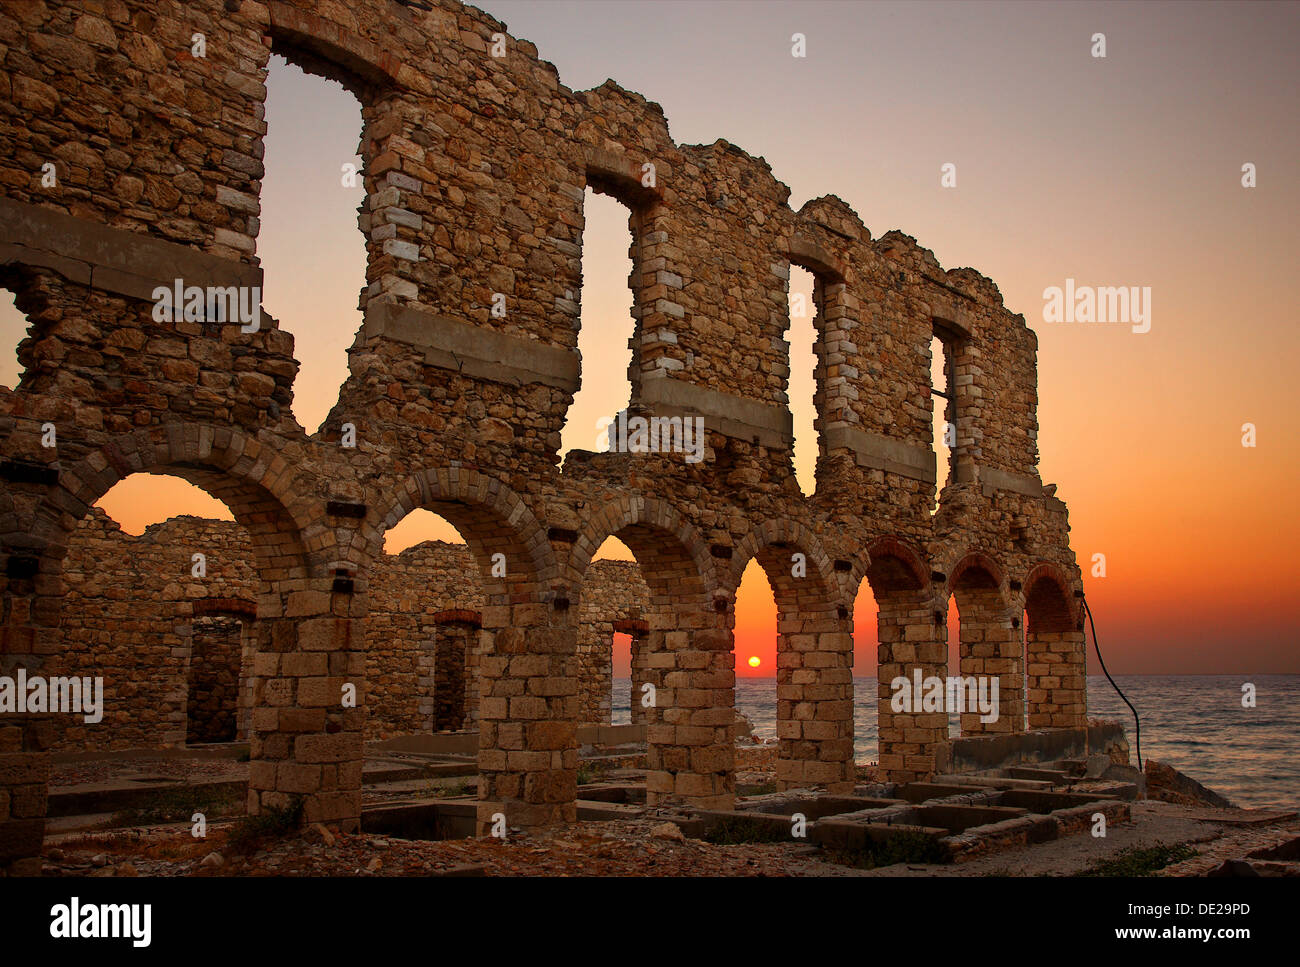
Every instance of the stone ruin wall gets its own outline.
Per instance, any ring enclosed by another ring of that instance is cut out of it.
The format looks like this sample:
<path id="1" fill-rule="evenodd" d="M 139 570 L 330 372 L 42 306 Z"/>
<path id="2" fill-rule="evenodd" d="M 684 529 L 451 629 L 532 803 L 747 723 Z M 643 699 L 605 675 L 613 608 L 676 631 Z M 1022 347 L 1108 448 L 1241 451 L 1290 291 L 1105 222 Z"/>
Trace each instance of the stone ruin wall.
<path id="1" fill-rule="evenodd" d="M 79 524 L 64 567 L 68 587 L 62 627 L 69 646 L 48 667 L 50 674 L 104 677 L 104 727 L 69 727 L 55 748 L 62 752 L 174 747 L 188 742 L 190 686 L 201 667 L 190 662 L 196 638 L 217 646 L 224 644 L 208 623 L 235 618 L 246 628 L 255 620 L 256 585 L 251 539 L 238 523 L 183 516 L 150 526 L 138 537 L 127 534 L 98 507 Z M 430 540 L 384 558 L 375 568 L 366 634 L 365 706 L 369 711 L 365 734 L 368 740 L 432 731 L 435 681 L 431 652 L 441 628 L 464 612 L 477 616 L 484 604 L 471 556 L 466 546 Z M 609 723 L 611 643 L 616 622 L 640 618 L 648 606 L 648 594 L 634 562 L 597 561 L 591 566 L 590 593 L 583 598 L 579 628 L 581 723 Z M 206 663 L 202 668 L 228 688 L 231 678 L 248 686 L 250 658 L 235 650 L 228 661 Z M 242 698 L 236 738 L 245 739 L 250 693 Z M 191 555 L 204 553 L 206 576 L 193 577 Z M 214 707 L 204 719 L 205 728 L 220 728 L 219 711 Z"/>
<path id="2" fill-rule="evenodd" d="M 1066 507 L 1037 475 L 1036 338 L 990 280 L 971 269 L 944 269 L 914 238 L 892 231 L 876 238 L 846 203 L 829 194 L 794 208 L 766 162 L 727 142 L 676 144 L 660 106 L 613 83 L 573 92 L 533 47 L 487 13 L 447 0 L 416 6 L 373 0 L 346 5 L 246 0 L 49 0 L 0 6 L 0 278 L 31 325 L 18 350 L 21 382 L 0 392 L 0 672 L 39 671 L 82 645 L 64 631 L 66 553 L 79 522 L 117 481 L 140 471 L 179 475 L 224 501 L 251 536 L 256 579 L 249 811 L 304 799 L 306 819 L 355 827 L 360 813 L 360 759 L 369 709 L 339 707 L 340 684 L 366 676 L 366 626 L 385 531 L 419 506 L 444 516 L 464 535 L 481 577 L 479 821 L 505 810 L 512 825 L 537 826 L 575 819 L 579 612 L 593 554 L 613 534 L 634 550 L 650 595 L 640 668 L 658 698 L 648 711 L 647 801 L 727 807 L 734 801 L 734 598 L 746 564 L 758 559 L 778 599 L 778 784 L 842 790 L 852 784 L 852 608 L 863 580 L 879 604 L 881 770 L 896 780 L 929 776 L 947 735 L 943 713 L 892 714 L 887 683 L 896 673 L 946 673 L 945 609 L 951 596 L 963 616 L 962 670 L 1003 676 L 1004 718 L 978 730 L 1076 726 L 1085 719 L 1081 574 L 1070 546 Z M 258 250 L 267 60 L 272 51 L 348 87 L 363 105 L 362 314 L 338 403 L 319 432 L 308 434 L 294 416 L 294 339 L 263 306 L 259 329 L 152 318 L 158 285 L 261 286 Z M 703 417 L 709 441 L 703 463 L 687 464 L 680 453 L 557 455 L 567 409 L 578 387 L 584 189 L 611 194 L 631 209 L 633 319 L 630 407 L 635 413 Z M 0 868 L 30 869 L 42 835 L 49 750 L 76 721 L 34 713 L 0 719 Z M 791 264 L 815 275 L 817 488 L 801 495 L 791 464 L 787 297 Z M 932 445 L 931 338 L 944 337 L 957 438 L 949 479 L 936 482 Z M 206 57 L 189 54 L 193 33 L 206 35 Z M 490 313 L 494 293 L 507 296 L 505 318 Z M 792 577 L 793 554 L 806 555 L 807 575 Z M 505 577 L 491 574 L 494 553 L 509 562 Z M 491 56 L 494 34 L 505 36 L 506 57 Z M 356 429 L 356 447 L 341 445 L 345 423 Z"/>

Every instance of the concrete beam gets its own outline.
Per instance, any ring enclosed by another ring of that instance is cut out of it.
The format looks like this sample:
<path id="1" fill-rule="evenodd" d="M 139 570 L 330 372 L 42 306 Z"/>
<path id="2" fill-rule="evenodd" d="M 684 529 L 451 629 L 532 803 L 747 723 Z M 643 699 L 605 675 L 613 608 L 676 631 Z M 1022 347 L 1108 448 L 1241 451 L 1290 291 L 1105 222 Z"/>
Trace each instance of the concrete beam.
<path id="1" fill-rule="evenodd" d="M 745 440 L 755 440 L 761 445 L 775 449 L 791 449 L 793 442 L 793 418 L 787 408 L 763 403 L 667 377 L 648 378 L 643 375 L 638 398 L 632 402 L 642 404 L 657 416 L 702 416 L 707 429 Z"/>
<path id="2" fill-rule="evenodd" d="M 363 340 L 386 338 L 424 349 L 426 364 L 459 372 L 467 376 L 515 385 L 539 383 L 575 393 L 579 383 L 579 358 L 577 353 L 522 336 L 495 331 L 421 309 L 371 301 L 366 305 Z"/>
<path id="3" fill-rule="evenodd" d="M 1039 477 L 1011 473 L 986 467 L 979 467 L 979 476 L 985 496 L 993 496 L 997 490 L 1007 490 L 1033 497 L 1043 498 L 1043 485 Z"/>
<path id="4" fill-rule="evenodd" d="M 178 278 L 187 285 L 261 287 L 262 273 L 260 267 L 215 256 L 178 243 L 81 219 L 54 209 L 0 197 L 0 264 L 19 264 L 53 270 L 73 283 L 152 302 L 154 289 L 162 284 L 170 288 Z"/>
<path id="5" fill-rule="evenodd" d="M 859 466 L 880 470 L 928 483 L 935 483 L 937 479 L 937 457 L 931 449 L 920 447 L 850 426 L 832 426 L 823 434 L 823 443 L 828 451 L 835 449 L 847 449 L 852 451 Z"/>

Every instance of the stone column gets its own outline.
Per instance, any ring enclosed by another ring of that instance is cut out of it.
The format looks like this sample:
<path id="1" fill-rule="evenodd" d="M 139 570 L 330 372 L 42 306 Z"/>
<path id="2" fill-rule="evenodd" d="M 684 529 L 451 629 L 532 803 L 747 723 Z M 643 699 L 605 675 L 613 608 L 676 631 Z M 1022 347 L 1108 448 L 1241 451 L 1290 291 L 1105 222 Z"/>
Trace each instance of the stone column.
<path id="1" fill-rule="evenodd" d="M 655 706 L 646 710 L 647 736 L 647 804 L 652 806 L 679 803 L 710 809 L 728 809 L 734 805 L 735 793 L 733 726 L 735 721 L 733 635 L 725 625 L 725 615 L 658 611 L 651 614 L 643 651 L 646 680 L 655 687 Z"/>
<path id="2" fill-rule="evenodd" d="M 64 727 L 58 715 L 10 712 L 0 716 L 0 875 L 39 876 L 40 872 L 50 770 L 50 750 Z M 37 557 L 10 548 L 6 567 L 0 570 L 0 589 L 5 597 L 0 622 L 0 674 L 15 679 L 22 668 L 28 676 L 44 675 L 44 658 L 62 648 L 57 626 L 63 591 L 62 581 L 39 573 Z"/>
<path id="3" fill-rule="evenodd" d="M 257 650 L 257 627 L 255 619 L 245 617 L 240 620 L 240 643 L 241 653 L 239 679 L 239 701 L 237 719 L 236 741 L 248 741 L 250 734 L 253 703 L 255 657 Z"/>
<path id="4" fill-rule="evenodd" d="M 879 764 L 885 780 L 899 782 L 924 779 L 934 774 L 936 746 L 948 738 L 947 711 L 925 712 L 910 705 L 910 711 L 895 713 L 892 707 L 894 691 L 890 685 L 895 678 L 907 678 L 909 694 L 915 673 L 919 670 L 922 680 L 930 676 L 947 677 L 946 622 L 936 619 L 936 611 L 927 603 L 918 602 L 915 595 L 894 593 L 877 594 L 879 608 L 878 629 L 878 689 Z"/>
<path id="5" fill-rule="evenodd" d="M 356 831 L 360 821 L 365 682 L 365 645 L 361 603 L 351 594 L 323 591 L 289 592 L 283 617 L 259 619 L 249 777 L 249 814 L 290 806 L 296 797 L 303 801 L 303 821 L 337 823 L 346 831 Z M 262 616 L 277 613 L 280 595 L 269 594 L 258 605 Z M 356 706 L 344 705 L 345 685 L 352 685 Z"/>
<path id="6" fill-rule="evenodd" d="M 1028 728 L 1078 727 L 1086 725 L 1086 640 L 1082 630 L 1044 632 L 1035 630 L 1031 624 L 1027 638 L 1027 684 Z"/>
<path id="7" fill-rule="evenodd" d="M 478 833 L 487 836 L 500 813 L 509 827 L 533 828 L 576 821 L 577 752 L 575 719 L 578 687 L 575 650 L 575 627 L 566 621 L 563 612 L 550 613 L 544 604 L 484 608 L 484 652 L 481 660 L 479 713 L 480 719 Z"/>
<path id="8" fill-rule="evenodd" d="M 961 735 L 974 735 L 1023 731 L 1024 713 L 1023 699 L 1024 683 L 1022 648 L 1019 629 L 1013 627 L 1010 616 L 995 593 L 967 592 L 957 595 L 960 618 L 960 673 L 961 677 L 998 678 L 998 719 L 982 723 L 980 713 L 972 707 L 968 695 L 967 710 L 961 713 Z"/>
<path id="9" fill-rule="evenodd" d="M 637 617 L 614 622 L 614 632 L 627 634 L 630 638 L 629 703 L 631 724 L 644 724 L 646 720 L 646 710 L 642 704 L 642 686 L 646 681 L 646 656 L 645 639 L 649 629 L 648 622 Z"/>
<path id="10" fill-rule="evenodd" d="M 778 619 L 777 692 L 777 730 L 779 745 L 776 773 L 778 788 L 821 788 L 834 793 L 850 793 L 854 783 L 853 736 L 852 632 L 844 626 L 852 624 L 831 614 L 815 615 L 779 614 Z"/>

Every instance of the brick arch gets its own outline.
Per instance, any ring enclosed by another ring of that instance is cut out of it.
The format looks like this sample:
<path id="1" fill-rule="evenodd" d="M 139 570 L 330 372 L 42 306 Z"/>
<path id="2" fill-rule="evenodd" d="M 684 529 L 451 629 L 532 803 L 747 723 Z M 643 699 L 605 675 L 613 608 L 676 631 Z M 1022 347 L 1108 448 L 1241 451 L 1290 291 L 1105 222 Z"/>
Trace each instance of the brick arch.
<path id="1" fill-rule="evenodd" d="M 963 678 L 984 681 L 995 679 L 999 688 L 996 719 L 985 723 L 978 712 L 969 708 L 962 711 L 960 722 L 963 735 L 1018 732 L 1024 729 L 1024 657 L 1023 634 L 1013 616 L 1003 569 L 991 555 L 979 550 L 968 550 L 950 569 L 943 591 L 942 610 L 947 617 L 950 598 L 955 600 L 959 618 L 959 673 Z"/>
<path id="2" fill-rule="evenodd" d="M 415 84 L 427 94 L 430 87 L 427 81 L 405 66 L 395 37 L 386 33 L 384 47 L 363 36 L 351 25 L 344 25 L 287 3 L 272 1 L 267 6 L 269 17 L 267 32 L 272 40 L 274 52 L 287 56 L 306 70 L 339 81 L 359 96 L 366 88 L 400 88 Z"/>
<path id="3" fill-rule="evenodd" d="M 311 561 L 325 549 L 325 537 L 319 537 L 311 548 L 304 537 L 305 525 L 312 515 L 303 496 L 295 492 L 292 468 L 275 450 L 236 429 L 198 424 L 176 424 L 141 430 L 107 442 L 63 470 L 54 488 L 38 508 L 31 533 L 45 540 L 40 570 L 53 575 L 60 574 L 68 540 L 77 524 L 114 485 L 137 473 L 181 477 L 226 504 L 239 524 L 249 531 L 264 585 L 274 579 L 304 582 L 312 572 Z"/>
<path id="4" fill-rule="evenodd" d="M 1037 631 L 1048 632 L 1067 632 L 1076 630 L 1078 617 L 1072 594 L 1072 582 L 1058 565 L 1048 562 L 1040 562 L 1029 570 L 1023 583 L 1024 609 L 1030 634 Z"/>
<path id="5" fill-rule="evenodd" d="M 777 640 L 776 659 L 778 751 L 776 770 L 778 789 L 819 786 L 838 792 L 850 791 L 853 781 L 853 745 L 852 624 L 847 607 L 842 609 L 843 590 L 831 562 L 815 535 L 803 525 L 787 520 L 765 521 L 745 535 L 733 557 L 730 577 L 738 584 L 749 559 L 758 560 L 767 576 L 777 603 Z M 804 578 L 793 577 L 790 556 L 793 548 L 805 553 L 809 570 Z"/>
<path id="6" fill-rule="evenodd" d="M 669 604 L 693 597 L 703 598 L 722 587 L 714 560 L 704 539 L 690 522 L 670 504 L 656 498 L 624 496 L 609 503 L 586 520 L 572 548 L 565 574 L 572 593 L 578 594 L 593 556 L 609 536 L 617 536 L 633 551 L 651 593 L 652 603 Z M 684 583 L 675 583 L 669 579 L 670 573 L 684 579 Z M 664 536 L 673 538 L 665 543 Z"/>
<path id="7" fill-rule="evenodd" d="M 254 620 L 257 616 L 257 607 L 254 602 L 241 598 L 230 598 L 208 597 L 190 601 L 193 617 L 218 616 L 225 616 L 236 617 L 246 620 Z"/>
<path id="8" fill-rule="evenodd" d="M 920 552 L 916 550 L 899 538 L 891 535 L 876 540 L 865 549 L 863 575 L 868 581 L 874 594 L 879 597 L 882 592 L 899 591 L 921 591 L 930 585 L 930 576 Z"/>
<path id="9" fill-rule="evenodd" d="M 497 604 L 505 604 L 513 595 L 524 595 L 539 601 L 560 573 L 545 530 L 519 495 L 498 479 L 454 461 L 446 467 L 426 468 L 406 478 L 396 489 L 396 496 L 380 502 L 379 525 L 365 548 L 370 561 L 383 556 L 383 535 L 414 509 L 427 509 L 443 517 L 459 531 L 478 564 L 486 595 Z M 493 577 L 493 554 L 504 553 L 506 560 L 506 578 Z"/>
<path id="10" fill-rule="evenodd" d="M 979 550 L 972 550 L 963 555 L 949 570 L 946 583 L 948 592 L 953 594 L 964 588 L 990 589 L 1003 587 L 1005 583 L 1002 567 L 989 555 Z"/>
<path id="11" fill-rule="evenodd" d="M 830 603 L 842 599 L 844 589 L 831 559 L 814 533 L 801 523 L 788 519 L 764 520 L 750 531 L 734 549 L 729 563 L 722 577 L 733 596 L 750 561 L 757 558 L 776 593 L 795 592 L 794 579 L 790 577 L 791 563 L 789 555 L 797 551 L 805 554 L 808 566 L 808 577 L 814 581 L 821 595 Z"/>

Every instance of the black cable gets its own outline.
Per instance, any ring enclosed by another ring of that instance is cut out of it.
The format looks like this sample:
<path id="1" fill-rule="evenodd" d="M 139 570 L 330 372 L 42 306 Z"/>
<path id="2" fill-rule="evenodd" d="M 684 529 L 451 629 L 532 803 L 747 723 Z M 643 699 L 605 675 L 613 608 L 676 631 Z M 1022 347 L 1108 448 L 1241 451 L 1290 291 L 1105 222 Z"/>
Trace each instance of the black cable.
<path id="1" fill-rule="evenodd" d="M 1135 721 L 1135 742 L 1139 772 L 1143 771 L 1143 764 L 1140 749 L 1140 719 L 1136 709 L 1124 694 L 1108 671 L 1102 658 L 1090 608 L 1084 597 L 1083 604 L 1092 633 L 1094 648 L 1103 672 L 1119 696 L 1132 711 Z"/>

